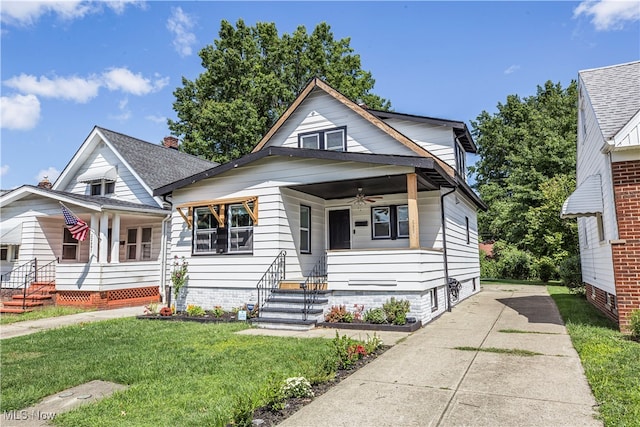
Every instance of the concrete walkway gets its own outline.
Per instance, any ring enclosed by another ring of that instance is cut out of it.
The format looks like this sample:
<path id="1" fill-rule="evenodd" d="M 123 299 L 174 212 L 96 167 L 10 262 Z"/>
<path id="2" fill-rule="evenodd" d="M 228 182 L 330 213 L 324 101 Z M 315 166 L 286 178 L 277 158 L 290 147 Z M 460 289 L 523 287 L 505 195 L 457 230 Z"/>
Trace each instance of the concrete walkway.
<path id="1" fill-rule="evenodd" d="M 86 323 L 111 319 L 126 317 L 130 317 L 143 314 L 145 307 L 142 306 L 138 307 L 129 307 L 117 309 L 85 312 L 81 313 L 63 316 L 47 318 L 4 325 L 0 325 L 0 339 L 5 339 L 34 333 L 39 331 L 82 323 Z"/>
<path id="2" fill-rule="evenodd" d="M 489 285 L 479 294 L 461 303 L 453 310 L 401 342 L 283 422 L 282 426 L 569 426 L 602 426 L 601 422 L 594 419 L 596 403 L 585 378 L 582 367 L 554 303 L 543 286 Z M 492 348 L 529 350 L 543 354 L 528 357 L 509 354 L 473 350 L 469 351 L 454 349 L 463 346 L 485 349 Z M 539 333 L 507 333 L 500 330 L 510 330 Z"/>

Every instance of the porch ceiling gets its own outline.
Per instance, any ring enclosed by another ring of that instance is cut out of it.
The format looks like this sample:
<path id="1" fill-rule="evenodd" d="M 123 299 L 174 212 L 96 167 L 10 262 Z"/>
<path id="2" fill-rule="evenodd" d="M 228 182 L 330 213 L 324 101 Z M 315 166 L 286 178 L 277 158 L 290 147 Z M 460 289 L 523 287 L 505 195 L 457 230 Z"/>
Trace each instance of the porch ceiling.
<path id="1" fill-rule="evenodd" d="M 346 181 L 334 181 L 319 183 L 292 186 L 288 188 L 328 200 L 350 198 L 356 195 L 358 188 L 362 188 L 365 195 L 381 195 L 407 192 L 407 179 L 405 174 L 399 175 L 390 175 Z M 418 179 L 418 191 L 430 191 L 439 188 L 419 176 Z"/>

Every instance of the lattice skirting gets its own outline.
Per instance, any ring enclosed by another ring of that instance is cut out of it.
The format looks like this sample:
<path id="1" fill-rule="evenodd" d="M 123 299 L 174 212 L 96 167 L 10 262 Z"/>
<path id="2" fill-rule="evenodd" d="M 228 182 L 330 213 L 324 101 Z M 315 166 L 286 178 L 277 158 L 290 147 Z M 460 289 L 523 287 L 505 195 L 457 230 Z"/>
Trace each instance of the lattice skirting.
<path id="1" fill-rule="evenodd" d="M 57 291 L 56 296 L 56 304 L 63 306 L 72 306 L 88 308 L 107 309 L 136 306 L 160 301 L 159 286 L 148 287 L 121 289 L 97 292 L 91 291 Z"/>

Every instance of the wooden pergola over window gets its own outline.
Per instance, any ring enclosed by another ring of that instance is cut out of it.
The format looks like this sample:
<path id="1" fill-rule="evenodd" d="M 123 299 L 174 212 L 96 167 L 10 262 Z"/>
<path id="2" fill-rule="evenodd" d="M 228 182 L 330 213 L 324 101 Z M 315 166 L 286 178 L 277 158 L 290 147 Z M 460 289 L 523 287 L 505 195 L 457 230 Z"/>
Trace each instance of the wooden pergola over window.
<path id="1" fill-rule="evenodd" d="M 176 206 L 176 209 L 191 230 L 193 223 L 193 208 L 208 207 L 213 216 L 217 220 L 219 228 L 225 228 L 226 219 L 225 212 L 227 206 L 235 204 L 242 204 L 252 220 L 254 225 L 258 224 L 258 196 L 241 197 L 222 199 L 198 201 L 185 203 Z M 249 206 L 253 201 L 253 207 Z"/>

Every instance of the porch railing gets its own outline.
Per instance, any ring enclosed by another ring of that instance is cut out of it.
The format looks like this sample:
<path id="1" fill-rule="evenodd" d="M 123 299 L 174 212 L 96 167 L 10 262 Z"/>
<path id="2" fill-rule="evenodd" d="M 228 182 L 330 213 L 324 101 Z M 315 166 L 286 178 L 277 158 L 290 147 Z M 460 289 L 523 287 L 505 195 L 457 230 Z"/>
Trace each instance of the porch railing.
<path id="1" fill-rule="evenodd" d="M 17 267 L 10 271 L 5 273 L 0 276 L 0 288 L 5 289 L 18 289 L 22 287 L 30 277 L 31 273 L 36 270 L 37 262 L 35 258 Z"/>
<path id="2" fill-rule="evenodd" d="M 286 270 L 286 251 L 282 250 L 277 256 L 260 280 L 258 281 L 257 286 L 258 299 L 257 304 L 258 315 L 260 315 L 262 308 L 269 298 L 273 290 L 278 288 L 281 281 L 285 280 Z"/>
<path id="3" fill-rule="evenodd" d="M 56 271 L 56 264 L 60 260 L 56 259 L 38 267 L 38 260 L 35 258 L 5 274 L 0 278 L 1 288 L 15 290 L 22 289 L 23 298 L 22 299 L 22 310 L 26 309 L 28 298 L 33 295 L 40 293 L 44 289 L 55 283 Z"/>
<path id="4" fill-rule="evenodd" d="M 325 252 L 317 262 L 310 273 L 307 277 L 302 287 L 304 291 L 304 305 L 303 316 L 304 320 L 307 320 L 309 312 L 313 307 L 316 302 L 320 290 L 325 289 L 327 282 L 327 255 Z"/>

